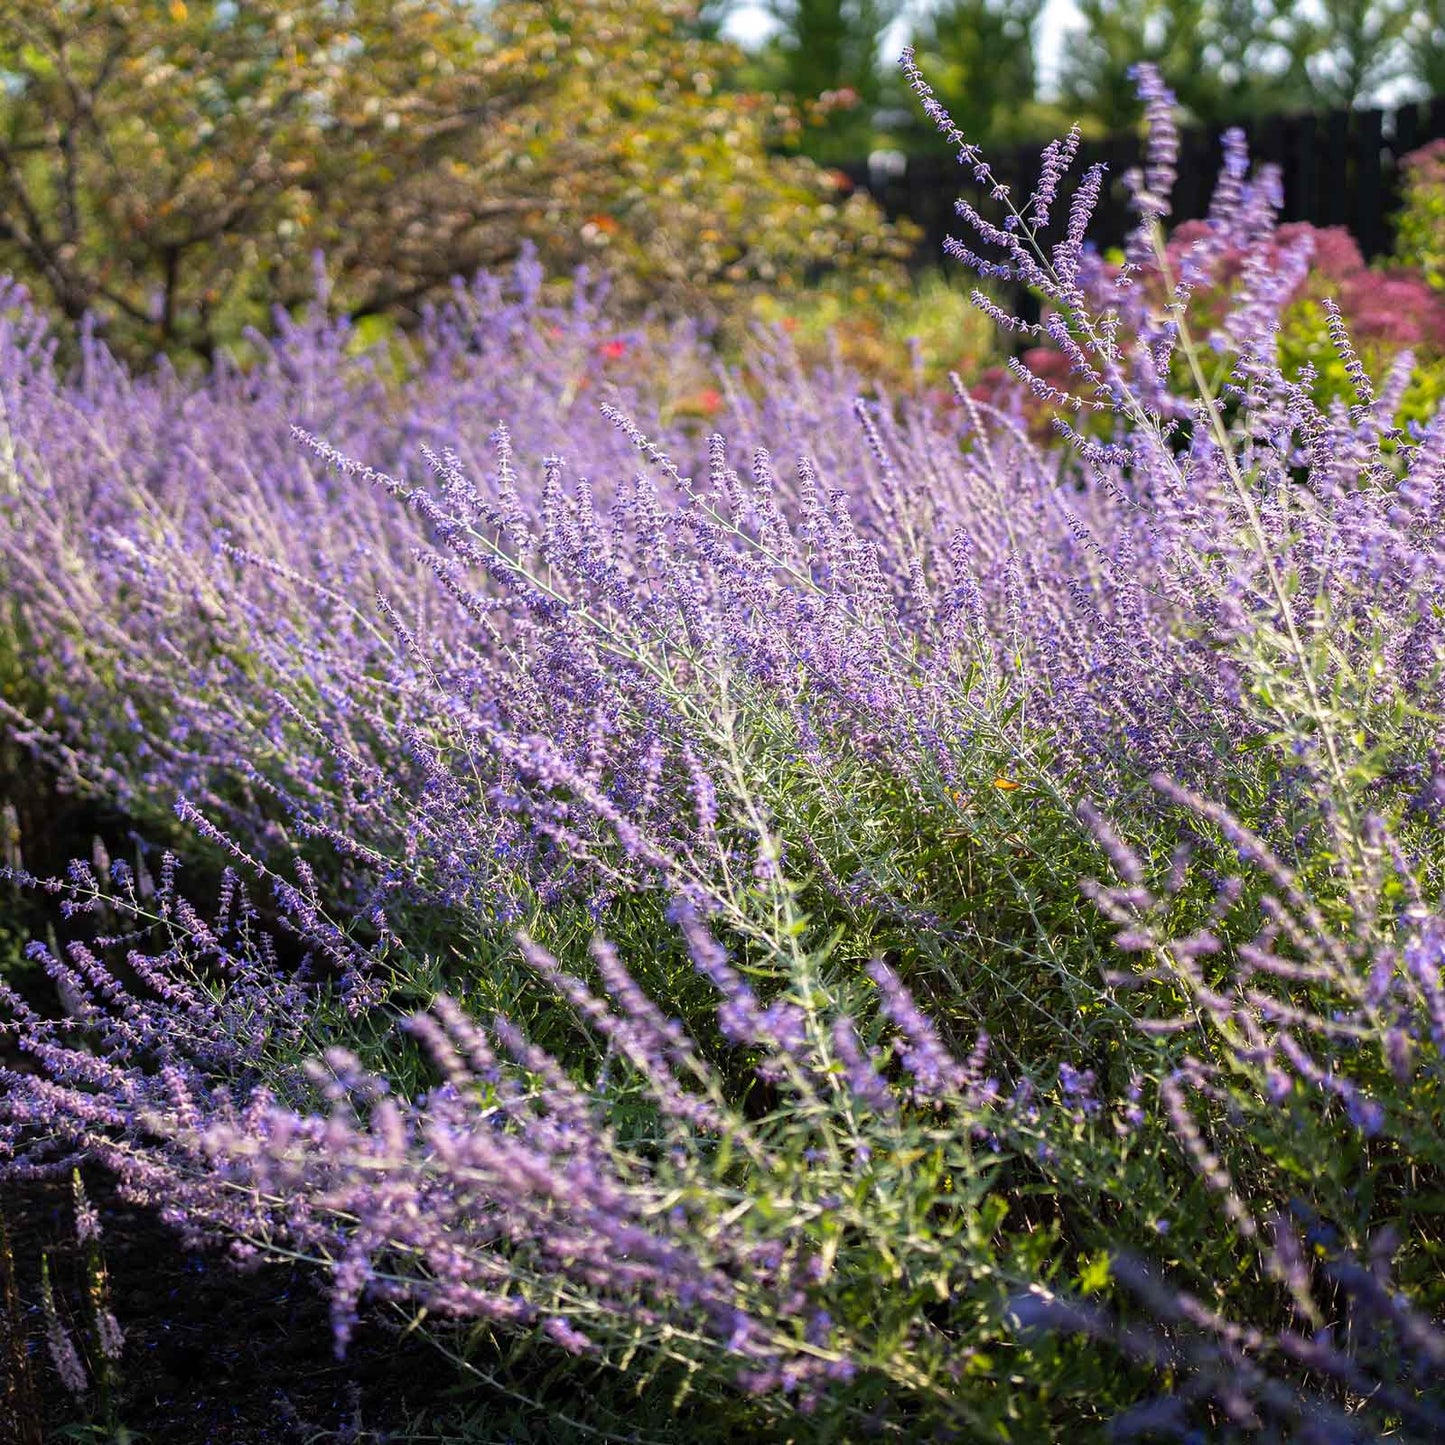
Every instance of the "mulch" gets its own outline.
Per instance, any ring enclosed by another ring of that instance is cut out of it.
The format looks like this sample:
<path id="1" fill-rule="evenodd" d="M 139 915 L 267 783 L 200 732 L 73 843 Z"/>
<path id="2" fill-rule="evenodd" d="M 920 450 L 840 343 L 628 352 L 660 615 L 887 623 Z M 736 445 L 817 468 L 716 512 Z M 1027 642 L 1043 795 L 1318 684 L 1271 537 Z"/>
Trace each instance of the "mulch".
<path id="1" fill-rule="evenodd" d="M 403 1339 L 379 1322 L 362 1322 L 343 1361 L 335 1358 L 328 1311 L 313 1270 L 272 1264 L 246 1273 L 233 1268 L 219 1255 L 185 1250 L 171 1231 L 143 1211 L 124 1204 L 97 1178 L 90 1187 L 102 1221 L 104 1254 L 116 1316 L 126 1334 L 117 1399 L 117 1419 L 144 1445 L 317 1445 L 324 1441 L 374 1442 L 389 1439 L 404 1421 L 457 1387 L 457 1369 L 417 1336 Z M 47 1253 L 60 1309 L 79 1327 L 86 1323 L 84 1260 L 75 1239 L 70 1189 L 62 1182 L 5 1186 L 0 1202 L 14 1257 L 16 1311 L 5 1312 L 4 1279 L 0 1283 L 0 1343 L 0 1445 L 36 1445 L 92 1418 L 62 1385 L 46 1349 L 40 1297 L 40 1259 Z M 6 1349 L 6 1334 L 24 1344 L 28 1371 Z"/>

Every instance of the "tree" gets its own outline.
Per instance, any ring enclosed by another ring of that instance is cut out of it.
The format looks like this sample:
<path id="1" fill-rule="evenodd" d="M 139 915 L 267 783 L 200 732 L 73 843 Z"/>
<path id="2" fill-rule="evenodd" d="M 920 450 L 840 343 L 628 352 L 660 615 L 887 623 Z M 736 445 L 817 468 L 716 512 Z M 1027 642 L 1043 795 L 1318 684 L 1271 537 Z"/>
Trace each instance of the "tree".
<path id="1" fill-rule="evenodd" d="M 1095 119 L 1111 130 L 1131 124 L 1138 112 L 1134 85 L 1128 74 L 1131 67 L 1144 59 L 1158 65 L 1172 85 L 1177 83 L 1182 51 L 1181 34 L 1191 23 L 1182 13 L 1186 8 L 1194 12 L 1195 25 L 1200 7 L 1197 0 L 1178 4 L 1165 0 L 1078 0 L 1083 27 L 1076 32 L 1060 73 L 1064 104 Z"/>
<path id="2" fill-rule="evenodd" d="M 1361 103 L 1404 69 L 1403 40 L 1415 9 L 1408 0 L 1258 0 L 1079 0 L 1085 26 L 1064 73 L 1065 98 L 1115 128 L 1130 123 L 1137 114 L 1128 69 L 1139 60 L 1154 61 L 1192 119 L 1208 124 L 1223 124 L 1263 113 Z"/>
<path id="3" fill-rule="evenodd" d="M 1299 43 L 1299 0 L 1210 0 L 1205 7 L 1201 48 L 1196 53 L 1193 66 L 1181 70 L 1180 81 L 1184 102 L 1202 123 L 1220 125 L 1262 114 L 1306 108 L 1313 103 L 1304 50 Z"/>
<path id="4" fill-rule="evenodd" d="M 1445 95 L 1445 0 L 1417 0 L 1407 33 L 1404 51 L 1408 74 L 1425 96 Z"/>
<path id="5" fill-rule="evenodd" d="M 1059 128 L 1060 115 L 1039 105 L 1036 47 L 1036 31 L 1046 0 L 946 0 L 928 11 L 914 30 L 912 40 L 922 71 L 960 129 L 975 144 L 1014 140 Z M 935 127 L 915 124 L 909 138 L 911 147 L 934 149 L 944 144 Z"/>
<path id="6" fill-rule="evenodd" d="M 735 0 L 701 0 L 695 17 L 689 27 L 692 33 L 704 39 L 713 40 L 720 40 L 726 20 L 735 7 Z"/>
<path id="7" fill-rule="evenodd" d="M 802 138 L 804 153 L 828 162 L 854 159 L 868 150 L 873 124 L 873 114 L 887 87 L 879 61 L 879 46 L 884 32 L 901 15 L 906 0 L 766 0 L 763 7 L 779 28 L 759 56 L 760 72 L 768 85 L 790 95 L 807 108 L 813 121 Z"/>
<path id="8" fill-rule="evenodd" d="M 621 300 L 708 307 L 757 285 L 785 287 L 810 267 L 844 267 L 877 280 L 906 248 L 864 198 L 842 200 L 834 180 L 804 160 L 771 153 L 799 128 L 792 112 L 763 96 L 718 93 L 711 78 L 735 53 L 688 30 L 700 8 L 689 0 L 505 0 L 480 10 L 473 0 L 255 0 L 0 0 L 0 265 L 14 270 L 70 321 L 93 313 L 114 343 L 137 356 L 160 350 L 206 354 L 278 305 L 298 305 L 313 289 L 313 252 L 324 250 L 336 301 L 354 315 L 409 313 L 457 274 L 507 263 L 530 241 L 555 273 L 590 258 L 618 272 Z"/>
<path id="9" fill-rule="evenodd" d="M 1141 60 L 1157 65 L 1192 120 L 1207 124 L 1222 124 L 1272 110 L 1287 110 L 1310 102 L 1310 81 L 1300 44 L 1295 0 L 1079 0 L 1085 26 L 1063 72 L 1064 101 L 1085 109 L 1111 129 L 1130 124 L 1139 114 L 1129 69 Z"/>
<path id="10" fill-rule="evenodd" d="M 1405 59 L 1402 43 L 1408 31 L 1414 11 L 1411 0 L 1316 0 L 1317 20 L 1300 20 L 1299 31 L 1311 80 L 1319 99 L 1333 106 L 1355 106 L 1405 71 Z"/>

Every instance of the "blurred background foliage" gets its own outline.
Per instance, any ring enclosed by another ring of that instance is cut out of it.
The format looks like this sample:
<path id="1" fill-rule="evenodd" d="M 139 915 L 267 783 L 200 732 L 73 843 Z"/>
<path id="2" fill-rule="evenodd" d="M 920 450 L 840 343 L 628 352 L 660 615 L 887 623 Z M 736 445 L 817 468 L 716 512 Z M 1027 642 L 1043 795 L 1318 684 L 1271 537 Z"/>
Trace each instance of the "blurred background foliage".
<path id="1" fill-rule="evenodd" d="M 247 332 L 324 296 L 370 340 L 407 328 L 460 277 L 507 265 L 529 247 L 559 290 L 580 264 L 608 274 L 619 314 L 698 318 L 734 356 L 754 323 L 787 325 L 805 361 L 824 363 L 840 347 L 848 364 L 877 381 L 980 373 L 994 358 L 991 336 L 942 280 L 908 267 L 919 235 L 906 220 L 894 223 L 838 169 L 890 152 L 936 156 L 943 142 L 904 92 L 893 59 L 905 39 L 965 134 L 986 147 L 1040 143 L 1075 122 L 1095 137 L 1138 124 L 1129 67 L 1153 59 L 1178 94 L 1184 119 L 1215 126 L 1273 112 L 1432 94 L 1445 78 L 1445 0 L 1076 0 L 1066 45 L 1044 36 L 1062 13 L 1047 0 L 380 0 L 0 0 L 0 262 L 75 334 L 85 317 L 128 362 L 204 363 L 219 349 L 247 358 Z M 1440 281 L 1444 221 L 1438 155 L 1410 182 L 1398 261 Z"/>
<path id="2" fill-rule="evenodd" d="M 412 313 L 457 275 L 506 264 L 530 241 L 549 272 L 567 273 L 589 258 L 617 274 L 616 300 L 696 311 L 722 307 L 754 287 L 786 291 L 823 267 L 877 290 L 897 281 L 908 243 L 864 197 L 843 195 L 835 177 L 788 150 L 801 124 L 790 107 L 766 95 L 716 87 L 739 57 L 697 25 L 698 8 L 685 0 L 524 0 L 478 6 L 461 0 L 55 0 L 7 0 L 0 29 L 0 261 L 72 323 L 89 312 L 127 355 L 207 356 L 251 325 L 312 296 L 314 252 L 325 251 L 333 303 L 354 318 Z"/>
<path id="3" fill-rule="evenodd" d="M 912 43 L 934 90 L 971 140 L 984 144 L 1048 137 L 1075 119 L 1095 133 L 1133 126 L 1140 115 L 1129 69 L 1144 59 L 1157 65 L 1178 98 L 1185 120 L 1207 125 L 1235 122 L 1260 113 L 1326 109 L 1405 95 L 1419 98 L 1445 91 L 1445 0 L 1076 0 L 1066 9 L 1045 0 L 715 0 L 708 10 L 714 30 L 746 13 L 766 33 L 740 72 L 747 85 L 791 96 L 804 108 L 823 105 L 803 134 L 802 149 L 823 160 L 856 159 L 873 143 L 887 142 L 911 151 L 934 149 L 937 137 L 904 98 L 887 50 Z M 1045 43 L 1044 26 L 1053 28 L 1052 46 Z M 1044 52 L 1054 51 L 1051 76 Z"/>
<path id="4" fill-rule="evenodd" d="M 1228 123 L 1261 113 L 1352 106 L 1380 93 L 1388 85 L 1412 78 L 1413 58 L 1403 41 L 1413 9 L 1408 0 L 1324 0 L 1306 5 L 1294 0 L 1077 0 L 1085 23 L 1082 41 L 1066 58 L 1061 79 L 1067 108 L 1084 109 L 1112 128 L 1129 123 L 1138 112 L 1128 68 L 1141 59 L 1154 61 L 1174 89 L 1188 118 L 1204 124 Z"/>
<path id="5" fill-rule="evenodd" d="M 1414 153 L 1405 164 L 1404 203 L 1398 227 L 1398 256 L 1403 265 L 1418 269 L 1432 290 L 1445 292 L 1445 141 L 1436 141 Z"/>

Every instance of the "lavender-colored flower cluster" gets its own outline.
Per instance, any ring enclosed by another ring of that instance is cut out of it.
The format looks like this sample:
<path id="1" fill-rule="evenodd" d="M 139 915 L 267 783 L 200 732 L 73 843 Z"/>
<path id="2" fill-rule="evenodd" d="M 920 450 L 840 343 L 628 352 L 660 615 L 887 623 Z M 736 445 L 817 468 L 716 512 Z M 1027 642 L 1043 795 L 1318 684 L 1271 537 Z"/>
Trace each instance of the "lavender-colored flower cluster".
<path id="1" fill-rule="evenodd" d="M 675 916 L 696 968 L 720 992 L 730 1043 L 762 1053 L 754 1069 L 787 1103 L 761 1122 L 747 1116 L 698 1045 L 641 991 L 609 944 L 594 945 L 601 994 L 524 939 L 526 961 L 606 1047 L 630 1090 L 652 1103 L 653 1133 L 629 1137 L 608 1089 L 583 1087 L 504 1015 L 480 1024 L 445 994 L 406 1023 L 433 1067 L 435 1086 L 403 1099 L 347 1049 L 333 1045 L 287 1070 L 277 1060 L 302 1056 L 317 1014 L 294 981 L 283 981 L 240 882 L 228 876 L 221 914 L 204 921 L 174 892 L 174 877 L 145 889 L 119 864 L 110 883 L 81 868 L 62 891 L 73 908 L 102 914 L 121 930 L 40 960 L 71 1003 L 65 1019 L 43 1019 L 2 983 L 0 997 L 28 1067 L 0 1072 L 0 1154 L 11 1177 L 69 1168 L 81 1159 L 106 1167 L 129 1198 L 152 1205 L 192 1240 L 224 1238 L 242 1262 L 281 1244 L 330 1267 L 337 1350 L 345 1350 L 360 1297 L 420 1304 L 436 1315 L 539 1330 L 569 1353 L 667 1345 L 722 1357 L 727 1375 L 748 1390 L 810 1409 L 826 1387 L 887 1364 L 871 1341 L 830 1326 L 825 1304 L 842 1234 L 862 1232 L 849 1248 L 888 1249 L 866 1199 L 904 1184 L 910 1207 L 936 1211 L 938 1240 L 921 1252 L 947 1278 L 945 1239 L 965 1226 L 991 1167 L 953 1154 L 957 1137 L 1007 1127 L 1009 1106 L 980 1074 L 984 1046 L 967 1065 L 953 1064 L 901 984 L 889 978 L 887 1011 L 898 1034 L 865 1052 L 846 1016 L 820 1017 L 811 1004 L 764 1007 L 691 907 L 680 903 Z M 906 1119 L 887 1080 L 892 1057 L 937 1113 L 924 1124 Z M 888 1162 L 914 1154 L 950 1169 L 946 1196 L 929 1171 L 899 1171 Z M 56 1322 L 52 1345 L 63 1372 L 84 1381 L 70 1338 Z M 913 1326 L 922 1353 L 953 1350 L 921 1317 Z M 96 1228 L 82 1198 L 80 1236 Z"/>
<path id="2" fill-rule="evenodd" d="M 169 857 L 158 881 L 120 864 L 49 883 L 79 937 L 35 952 L 65 1009 L 52 1019 L 0 985 L 1 1032 L 26 1061 L 0 1075 L 0 1162 L 12 1173 L 98 1162 L 184 1230 L 225 1236 L 247 1258 L 286 1249 L 329 1267 L 340 1346 L 364 1297 L 537 1332 L 563 1351 L 618 1360 L 649 1352 L 791 1410 L 861 1411 L 884 1390 L 903 1419 L 985 1435 L 1007 1416 L 1045 1430 L 1115 1403 L 1136 1435 L 1213 1424 L 1324 1441 L 1437 1430 L 1441 1297 L 1415 1198 L 1440 1182 L 1445 751 L 1445 414 L 1409 430 L 1395 424 L 1409 364 L 1372 379 L 1337 315 L 1328 327 L 1354 399 L 1325 407 L 1279 363 L 1279 321 L 1311 258 L 1275 228 L 1279 184 L 1231 138 L 1213 211 L 1182 248 L 1163 235 L 1176 156 L 1167 90 L 1142 73 L 1151 130 L 1125 265 L 1112 271 L 1085 244 L 1105 174 L 1072 175 L 1076 135 L 1049 147 L 1033 197 L 992 189 L 996 220 L 964 206 L 959 258 L 1040 295 L 1037 324 L 979 306 L 1067 358 L 1054 381 L 1019 360 L 1013 405 L 853 395 L 846 375 L 804 375 L 778 336 L 730 372 L 692 334 L 614 336 L 585 284 L 570 313 L 542 303 L 531 271 L 460 290 L 398 354 L 363 351 L 322 317 L 285 327 L 254 369 L 135 380 L 92 347 L 76 378 L 56 374 L 40 323 L 10 294 L 0 335 L 0 569 L 29 668 L 25 693 L 3 703 L 12 734 L 71 780 L 154 822 L 164 807 L 228 866 L 212 920 L 184 901 Z M 725 401 L 711 437 L 670 406 L 677 376 L 704 377 Z M 991 179 L 906 57 L 909 81 L 980 180 Z M 1021 420 L 1024 395 L 1057 410 L 1058 446 L 1040 446 Z M 492 974 L 544 1009 L 525 1029 Z M 410 1042 L 374 1038 L 401 1011 Z"/>

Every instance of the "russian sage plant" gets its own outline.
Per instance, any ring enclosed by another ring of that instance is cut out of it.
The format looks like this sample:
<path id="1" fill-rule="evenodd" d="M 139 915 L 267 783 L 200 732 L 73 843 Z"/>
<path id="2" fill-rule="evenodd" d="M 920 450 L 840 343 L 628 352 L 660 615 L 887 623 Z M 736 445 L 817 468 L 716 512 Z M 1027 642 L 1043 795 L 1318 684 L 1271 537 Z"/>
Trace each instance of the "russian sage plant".
<path id="1" fill-rule="evenodd" d="M 16 882 L 56 893 L 77 937 L 34 952 L 66 1006 L 52 1017 L 5 989 L 6 1033 L 28 1062 L 1 1075 L 0 1154 L 12 1174 L 95 1161 L 188 1233 L 227 1238 L 242 1258 L 308 1257 L 328 1270 L 340 1348 L 364 1299 L 519 1332 L 733 1407 L 760 1436 L 821 1432 L 1010 1439 L 1076 1429 L 1139 1436 L 1430 1440 L 1441 1431 L 1442 1302 L 1430 1210 L 1440 1190 L 1445 934 L 1441 895 L 1444 418 L 1397 426 L 1408 361 L 1376 382 L 1335 315 L 1327 327 L 1354 399 L 1321 407 L 1307 375 L 1280 368 L 1280 318 L 1309 261 L 1274 231 L 1279 182 L 1231 137 L 1211 215 L 1184 249 L 1164 236 L 1176 151 L 1168 91 L 1143 70 L 1149 149 L 1131 187 L 1140 224 L 1114 270 L 1085 244 L 1105 172 L 1071 176 L 1077 133 L 1048 147 L 1035 193 L 1011 197 L 904 58 L 910 83 L 997 210 L 962 204 L 957 259 L 1041 296 L 1043 319 L 1024 323 L 979 290 L 979 308 L 1064 359 L 1066 377 L 1014 363 L 1021 390 L 1058 411 L 1056 447 L 1040 445 L 1014 403 L 844 400 L 777 350 L 754 358 L 755 389 L 732 385 L 725 421 L 758 442 L 747 456 L 613 396 L 583 423 L 556 374 L 473 365 L 460 342 L 417 395 L 440 416 L 377 449 L 340 371 L 270 395 L 268 459 L 227 502 L 223 421 L 253 405 L 239 376 L 109 421 L 131 383 L 99 357 L 77 384 L 52 376 L 38 335 L 19 345 L 27 379 L 6 391 L 20 517 L 42 476 L 73 508 L 37 534 L 53 568 L 5 551 L 22 626 L 48 649 L 34 708 L 9 714 L 37 750 L 131 806 L 161 798 L 227 865 L 214 918 L 184 900 L 169 856 L 156 880 L 123 864 Z M 164 486 L 137 476 L 137 447 L 107 455 L 115 514 L 85 528 L 83 469 L 41 422 L 63 414 L 75 455 L 124 423 L 167 437 L 203 420 Z M 488 422 L 487 449 L 453 410 L 440 374 L 524 414 L 527 434 Z M 290 437 L 274 407 L 334 384 L 345 405 L 297 408 Z M 545 453 L 543 400 L 576 461 Z M 127 698 L 129 737 L 96 704 Z"/>

